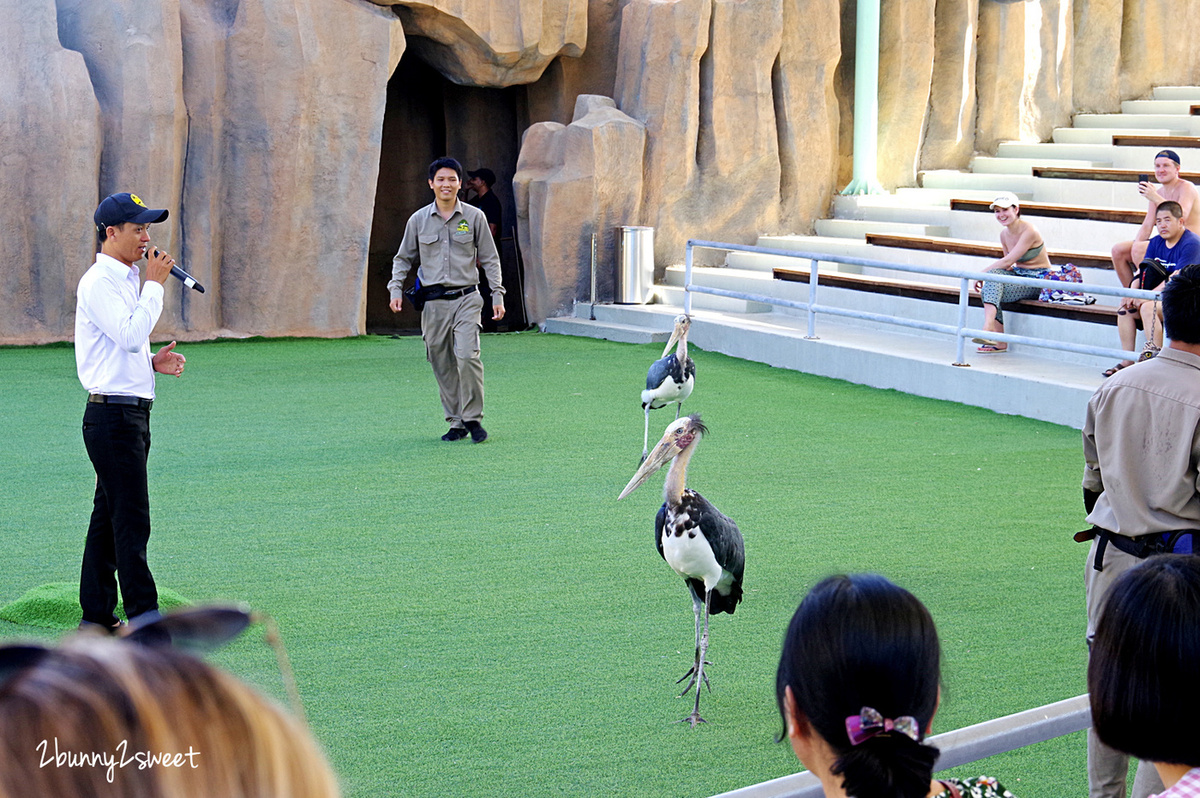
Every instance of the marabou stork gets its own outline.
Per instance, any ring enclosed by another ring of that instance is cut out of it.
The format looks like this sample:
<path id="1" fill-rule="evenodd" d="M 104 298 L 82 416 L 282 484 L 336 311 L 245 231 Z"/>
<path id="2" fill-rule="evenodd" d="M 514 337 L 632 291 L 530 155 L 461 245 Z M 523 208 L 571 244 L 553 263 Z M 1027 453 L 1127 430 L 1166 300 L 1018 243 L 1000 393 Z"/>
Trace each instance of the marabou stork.
<path id="1" fill-rule="evenodd" d="M 700 687 L 709 683 L 704 670 L 708 639 L 709 613 L 733 613 L 741 599 L 745 556 L 743 539 L 736 524 L 695 491 L 685 488 L 687 465 L 700 439 L 708 431 L 697 413 L 674 421 L 618 497 L 624 498 L 667 462 L 672 461 L 665 480 L 663 504 L 656 516 L 655 541 L 659 553 L 675 572 L 683 577 L 691 595 L 695 617 L 695 657 L 693 666 L 677 683 L 691 677 L 680 697 L 696 686 L 694 711 L 682 721 L 689 721 L 693 727 L 704 720 L 699 713 Z M 703 626 L 701 630 L 701 608 L 703 608 Z"/>
<path id="2" fill-rule="evenodd" d="M 648 437 L 649 411 L 676 403 L 676 419 L 678 420 L 682 402 L 690 396 L 694 387 L 695 365 L 687 355 L 687 336 L 691 320 L 686 314 L 675 317 L 672 333 L 663 351 L 663 356 L 652 364 L 648 371 L 645 390 L 640 394 L 645 417 L 644 440 L 642 459 L 644 463 L 648 453 Z M 668 354 L 672 346 L 677 344 L 676 352 Z"/>

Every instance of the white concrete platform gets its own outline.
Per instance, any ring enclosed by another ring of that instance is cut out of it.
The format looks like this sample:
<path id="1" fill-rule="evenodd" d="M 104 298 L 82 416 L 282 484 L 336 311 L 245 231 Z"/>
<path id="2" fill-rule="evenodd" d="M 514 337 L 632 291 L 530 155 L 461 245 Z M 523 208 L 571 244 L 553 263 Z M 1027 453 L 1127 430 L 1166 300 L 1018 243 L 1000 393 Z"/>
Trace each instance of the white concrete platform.
<path id="1" fill-rule="evenodd" d="M 968 346 L 968 366 L 954 366 L 955 344 L 951 337 L 939 342 L 907 334 L 903 330 L 875 331 L 823 317 L 817 324 L 817 339 L 806 339 L 806 319 L 774 314 L 737 315 L 695 309 L 689 339 L 697 348 L 817 375 L 990 409 L 1003 414 L 1022 415 L 1076 428 L 1082 427 L 1087 401 L 1103 379 L 1097 370 L 1018 350 L 998 355 L 977 355 L 972 344 Z M 641 325 L 660 331 L 669 330 L 678 309 L 665 305 L 629 306 L 595 305 L 596 321 L 549 319 L 546 331 L 613 339 L 609 324 Z M 691 353 L 697 363 L 698 379 L 702 381 L 703 351 Z M 577 307 L 577 315 L 588 315 L 587 305 Z"/>

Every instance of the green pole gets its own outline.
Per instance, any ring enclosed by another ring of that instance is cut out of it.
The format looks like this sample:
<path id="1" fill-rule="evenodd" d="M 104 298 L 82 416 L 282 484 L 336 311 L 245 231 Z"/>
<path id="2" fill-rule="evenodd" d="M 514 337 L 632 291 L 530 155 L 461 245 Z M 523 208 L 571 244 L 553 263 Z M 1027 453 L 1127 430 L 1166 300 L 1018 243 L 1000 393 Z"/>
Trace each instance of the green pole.
<path id="1" fill-rule="evenodd" d="M 841 193 L 845 195 L 876 194 L 887 193 L 877 179 L 878 108 L 879 46 L 880 11 L 879 0 L 858 0 L 856 22 L 856 59 L 854 105 L 853 164 L 853 179 Z"/>

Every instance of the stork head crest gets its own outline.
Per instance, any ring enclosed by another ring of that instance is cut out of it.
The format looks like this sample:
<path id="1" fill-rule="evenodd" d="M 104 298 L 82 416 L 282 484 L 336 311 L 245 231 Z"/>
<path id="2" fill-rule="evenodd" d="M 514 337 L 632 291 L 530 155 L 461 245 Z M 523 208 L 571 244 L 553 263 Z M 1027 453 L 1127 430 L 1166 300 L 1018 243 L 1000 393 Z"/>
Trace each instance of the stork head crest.
<path id="1" fill-rule="evenodd" d="M 668 426 L 663 436 L 650 453 L 618 497 L 618 501 L 628 495 L 645 481 L 652 474 L 690 447 L 695 445 L 709 430 L 702 422 L 699 414 L 692 414 L 674 421 Z"/>

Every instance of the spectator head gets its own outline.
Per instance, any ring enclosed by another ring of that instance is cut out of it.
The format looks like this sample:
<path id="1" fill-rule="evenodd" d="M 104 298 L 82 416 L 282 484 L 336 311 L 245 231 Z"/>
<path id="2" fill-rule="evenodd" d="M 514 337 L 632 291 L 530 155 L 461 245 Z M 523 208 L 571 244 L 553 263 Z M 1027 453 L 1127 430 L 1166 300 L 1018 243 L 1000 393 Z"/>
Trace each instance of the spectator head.
<path id="1" fill-rule="evenodd" d="M 1200 557 L 1189 555 L 1159 555 L 1124 573 L 1112 586 L 1104 602 L 1090 653 L 1088 681 L 1093 727 L 1104 744 L 1144 760 L 1200 767 L 1200 749 L 1189 727 L 1200 711 L 1200 693 L 1196 689 L 1196 678 L 1200 671 L 1200 638 L 1195 629 L 1200 612 Z"/>
<path id="2" fill-rule="evenodd" d="M 1175 219 L 1183 219 L 1183 210 L 1181 204 L 1173 200 L 1166 200 L 1156 205 L 1156 215 L 1165 211 L 1169 212 Z"/>
<path id="3" fill-rule="evenodd" d="M 1020 214 L 1019 200 L 1016 195 L 1011 192 L 1001 192 L 989 206 L 991 210 L 1014 208 L 1018 217 Z"/>
<path id="4" fill-rule="evenodd" d="M 141 798 L 210 798 L 214 796 L 336 798 L 340 792 L 330 767 L 304 725 L 236 679 L 193 656 L 168 647 L 153 647 L 107 638 L 82 635 L 52 648 L 13 646 L 0 649 L 0 762 L 0 798 L 101 795 L 134 796 Z M 88 757 L 91 764 L 69 766 L 55 758 L 67 754 Z M 170 755 L 155 766 L 139 768 L 137 756 Z"/>
<path id="5" fill-rule="evenodd" d="M 1170 340 L 1188 344 L 1200 344 L 1200 265 L 1192 264 L 1175 271 L 1164 287 L 1162 293 L 1162 307 L 1164 329 Z"/>
<path id="6" fill-rule="evenodd" d="M 468 174 L 470 178 L 480 178 L 489 189 L 496 183 L 496 175 L 490 168 L 482 168 L 481 169 L 469 171 Z"/>
<path id="7" fill-rule="evenodd" d="M 460 163 L 456 159 L 448 157 L 441 157 L 431 163 L 428 170 L 428 180 L 433 181 L 438 171 L 444 168 L 451 169 L 455 171 L 461 183 L 463 176 L 463 169 Z"/>
<path id="8" fill-rule="evenodd" d="M 925 606 L 910 593 L 879 575 L 830 576 L 815 586 L 802 601 L 787 629 L 777 673 L 777 701 L 787 737 L 806 766 L 805 754 L 827 749 L 832 761 L 830 773 L 841 776 L 846 794 L 901 798 L 923 798 L 928 792 L 938 749 L 923 743 L 939 701 L 940 646 L 933 620 Z M 868 709 L 895 726 L 876 733 L 857 732 Z"/>

